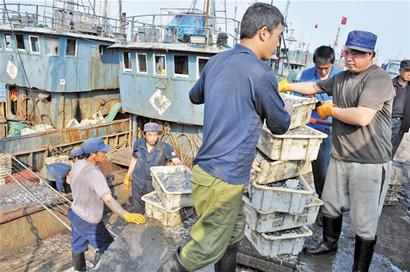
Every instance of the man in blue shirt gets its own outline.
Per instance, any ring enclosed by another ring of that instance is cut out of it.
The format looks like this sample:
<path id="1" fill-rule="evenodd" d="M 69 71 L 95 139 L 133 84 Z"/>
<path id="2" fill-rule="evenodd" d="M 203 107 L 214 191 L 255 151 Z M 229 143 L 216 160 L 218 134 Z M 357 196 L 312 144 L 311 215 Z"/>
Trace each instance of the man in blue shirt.
<path id="1" fill-rule="evenodd" d="M 125 190 L 129 191 L 132 184 L 132 192 L 133 200 L 137 213 L 145 213 L 145 205 L 141 198 L 144 195 L 153 191 L 152 180 L 150 172 L 150 168 L 153 166 L 165 166 L 167 161 L 172 161 L 173 164 L 178 165 L 182 164 L 182 163 L 170 145 L 158 140 L 158 135 L 160 131 L 160 126 L 156 123 L 146 123 L 143 128 L 145 137 L 141 139 L 137 139 L 134 143 L 133 148 L 133 154 L 127 174 L 124 179 L 123 185 Z"/>
<path id="2" fill-rule="evenodd" d="M 215 264 L 215 271 L 236 271 L 236 256 L 239 243 L 243 237 L 245 219 L 243 214 L 242 199 L 244 186 L 250 178 L 251 166 L 256 154 L 256 147 L 264 120 L 271 133 L 284 134 L 290 125 L 290 117 L 284 108 L 284 104 L 277 91 L 278 85 L 273 70 L 264 60 L 269 60 L 277 48 L 283 29 L 283 16 L 277 8 L 265 3 L 256 3 L 248 8 L 241 22 L 241 41 L 233 49 L 218 54 L 208 61 L 199 79 L 190 91 L 189 97 L 193 104 L 204 104 L 203 142 L 194 161 L 192 173 L 192 196 L 195 209 L 200 217 L 190 232 L 191 240 L 163 264 L 159 271 L 193 271 L 211 264 Z"/>
<path id="3" fill-rule="evenodd" d="M 327 134 L 328 138 L 324 139 L 320 147 L 317 159 L 312 162 L 312 167 L 315 187 L 317 194 L 321 197 L 326 177 L 327 171 L 329 165 L 332 145 L 332 117 L 330 116 L 324 120 L 321 119 L 315 109 L 312 113 L 311 120 L 309 126 L 322 132 Z M 304 70 L 300 78 L 300 82 L 315 82 L 327 79 L 340 72 L 340 69 L 333 65 L 335 58 L 335 52 L 330 46 L 320 46 L 315 51 L 313 57 L 314 67 Z M 315 95 L 318 101 L 323 101 L 332 100 L 332 97 L 326 93 L 319 93 Z"/>

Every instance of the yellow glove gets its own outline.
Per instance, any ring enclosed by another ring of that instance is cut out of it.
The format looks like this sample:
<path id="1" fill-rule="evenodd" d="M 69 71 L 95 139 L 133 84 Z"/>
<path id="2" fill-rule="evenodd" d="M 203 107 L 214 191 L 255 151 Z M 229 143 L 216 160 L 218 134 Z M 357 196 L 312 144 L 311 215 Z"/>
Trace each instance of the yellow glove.
<path id="1" fill-rule="evenodd" d="M 283 79 L 279 81 L 278 86 L 278 92 L 291 91 L 291 86 L 287 80 L 285 79 Z"/>
<path id="2" fill-rule="evenodd" d="M 333 116 L 333 108 L 337 106 L 333 104 L 331 100 L 329 100 L 327 101 L 321 102 L 316 108 L 318 114 L 321 119 L 325 119 L 330 116 Z"/>
<path id="3" fill-rule="evenodd" d="M 133 213 L 125 212 L 124 217 L 123 216 L 124 220 L 128 223 L 143 224 L 145 223 L 145 218 L 142 214 L 138 213 Z"/>
<path id="4" fill-rule="evenodd" d="M 131 177 L 130 175 L 126 175 L 124 178 L 123 185 L 122 185 L 124 190 L 128 192 L 130 191 L 131 187 Z"/>

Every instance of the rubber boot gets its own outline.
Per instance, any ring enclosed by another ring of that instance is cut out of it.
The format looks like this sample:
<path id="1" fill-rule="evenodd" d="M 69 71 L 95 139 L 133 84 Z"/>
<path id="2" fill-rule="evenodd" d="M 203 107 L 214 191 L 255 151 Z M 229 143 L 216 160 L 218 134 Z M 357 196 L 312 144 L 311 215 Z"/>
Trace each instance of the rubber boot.
<path id="1" fill-rule="evenodd" d="M 73 266 L 76 271 L 85 271 L 87 270 L 86 265 L 85 256 L 84 252 L 80 253 L 76 253 L 72 252 Z"/>
<path id="2" fill-rule="evenodd" d="M 374 250 L 374 247 L 376 243 L 377 237 L 373 240 L 368 240 L 364 239 L 357 235 L 356 234 L 355 249 L 354 258 L 354 262 L 352 271 L 355 272 L 365 272 L 369 271 L 369 269 L 373 254 Z"/>
<path id="3" fill-rule="evenodd" d="M 95 268 L 98 263 L 101 257 L 104 252 L 103 250 L 102 252 L 97 250 L 95 253 L 93 263 L 93 265 Z"/>
<path id="4" fill-rule="evenodd" d="M 236 258 L 238 250 L 238 246 L 239 242 L 229 246 L 228 247 L 223 256 L 215 265 L 215 272 L 235 272 L 236 270 Z"/>
<path id="5" fill-rule="evenodd" d="M 162 264 L 158 271 L 159 272 L 190 272 L 186 269 L 185 269 L 180 260 L 179 256 L 180 248 L 178 248 L 178 250 L 163 263 Z"/>
<path id="6" fill-rule="evenodd" d="M 332 218 L 323 216 L 323 241 L 314 247 L 304 247 L 304 253 L 308 255 L 316 255 L 328 253 L 337 251 L 338 245 L 338 240 L 340 236 L 342 227 L 342 216 L 336 218 Z"/>

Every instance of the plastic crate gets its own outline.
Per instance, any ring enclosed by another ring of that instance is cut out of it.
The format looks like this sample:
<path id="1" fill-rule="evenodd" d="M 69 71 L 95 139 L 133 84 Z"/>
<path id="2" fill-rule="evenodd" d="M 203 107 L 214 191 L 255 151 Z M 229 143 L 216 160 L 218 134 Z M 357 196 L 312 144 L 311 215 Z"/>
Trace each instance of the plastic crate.
<path id="1" fill-rule="evenodd" d="M 194 214 L 194 210 L 192 207 L 188 208 L 178 208 L 171 210 L 166 210 L 162 204 L 161 201 L 155 191 L 145 195 L 141 198 L 145 203 L 146 217 L 153 218 L 159 220 L 165 226 L 175 226 L 181 224 L 186 218 L 191 216 Z"/>
<path id="2" fill-rule="evenodd" d="M 256 181 L 256 183 L 261 184 L 265 184 L 277 181 L 295 177 L 306 174 L 312 172 L 311 161 L 272 161 L 267 158 L 262 156 L 261 154 L 257 154 L 256 158 L 253 165 L 253 172 L 252 179 Z"/>
<path id="3" fill-rule="evenodd" d="M 301 234 L 292 233 L 286 234 L 279 236 L 274 236 L 268 233 L 259 233 L 253 230 L 247 225 L 245 227 L 245 235 L 258 252 L 260 255 L 273 258 L 278 257 L 291 255 L 296 256 L 302 251 L 305 239 L 305 238 L 310 236 L 313 234 L 309 228 L 305 227 L 298 228 L 298 230 Z"/>
<path id="4" fill-rule="evenodd" d="M 280 230 L 296 228 L 299 227 L 314 223 L 315 221 L 321 205 L 323 205 L 323 201 L 316 197 L 310 195 L 309 203 L 306 204 L 302 213 L 298 215 L 293 215 L 285 213 L 275 212 L 268 213 L 257 210 L 252 207 L 249 199 L 245 196 L 243 197 L 244 207 L 244 212 L 246 217 L 246 221 L 250 228 L 260 233 L 268 232 L 272 232 Z"/>
<path id="5" fill-rule="evenodd" d="M 304 126 L 290 130 L 286 134 L 280 135 L 273 135 L 266 126 L 264 126 L 260 137 L 257 146 L 259 150 L 272 160 L 280 160 L 284 161 L 291 160 L 302 160 L 311 161 L 316 159 L 318 154 L 320 145 L 323 139 L 328 137 L 326 134 L 306 126 Z"/>
<path id="6" fill-rule="evenodd" d="M 56 162 L 60 162 L 65 163 L 71 165 L 72 165 L 72 163 L 69 159 L 69 156 L 65 155 L 59 155 L 55 156 L 46 157 L 44 161 L 46 165 L 48 165 Z"/>
<path id="7" fill-rule="evenodd" d="M 189 207 L 193 206 L 192 195 L 191 182 L 190 182 L 192 174 L 190 170 L 185 166 L 157 166 L 155 167 L 151 167 L 150 169 L 152 177 L 153 186 L 166 210 L 172 210 L 176 208 L 183 207 Z M 176 187 L 180 186 L 181 189 L 172 190 L 167 186 L 172 176 L 177 176 L 177 178 L 174 177 L 174 183 L 171 183 Z M 182 184 L 186 184 L 186 188 L 182 188 Z"/>
<path id="8" fill-rule="evenodd" d="M 294 215 L 302 213 L 307 202 L 310 196 L 313 195 L 314 191 L 302 176 L 298 177 L 300 183 L 302 187 L 301 189 L 291 189 L 283 187 L 271 187 L 264 185 L 257 184 L 253 181 L 250 187 L 249 191 L 250 199 L 252 207 L 262 212 L 279 212 L 288 213 Z"/>
<path id="9" fill-rule="evenodd" d="M 4 153 L 0 153 L 0 184 L 5 184 L 5 177 L 11 175 L 12 173 L 12 159 L 10 155 Z"/>
<path id="10" fill-rule="evenodd" d="M 289 129 L 297 128 L 306 124 L 310 121 L 311 114 L 316 105 L 316 100 L 315 98 L 295 96 L 295 95 L 281 93 L 280 95 L 285 104 L 285 108 L 289 111 L 289 115 L 291 116 L 291 123 Z"/>

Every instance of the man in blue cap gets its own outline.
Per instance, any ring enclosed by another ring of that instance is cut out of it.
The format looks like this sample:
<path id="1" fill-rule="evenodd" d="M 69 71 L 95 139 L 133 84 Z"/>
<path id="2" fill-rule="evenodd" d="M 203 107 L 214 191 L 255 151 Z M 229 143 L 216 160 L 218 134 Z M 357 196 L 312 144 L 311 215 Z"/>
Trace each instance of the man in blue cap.
<path id="1" fill-rule="evenodd" d="M 373 63 L 374 52 L 377 36 L 371 32 L 363 31 L 351 31 L 348 35 L 344 50 L 346 64 L 348 69 L 324 81 L 305 83 L 282 83 L 281 90 L 290 90 L 305 94 L 313 94 L 325 92 L 333 96 L 333 102 L 329 101 L 324 102 L 317 108 L 317 112 L 321 118 L 333 117 L 333 135 L 332 155 L 323 191 L 322 198 L 325 202 L 322 209 L 323 217 L 323 241 L 316 246 L 305 248 L 305 254 L 320 254 L 337 251 L 338 240 L 342 229 L 342 216 L 344 211 L 350 210 L 352 228 L 356 236 L 353 271 L 368 271 L 371 261 L 376 240 L 376 234 L 378 221 L 383 205 L 388 186 L 391 167 L 390 162 L 392 152 L 391 135 L 391 120 L 394 89 L 388 74 L 383 70 Z"/>
<path id="2" fill-rule="evenodd" d="M 158 140 L 158 136 L 160 131 L 160 127 L 157 123 L 149 122 L 144 125 L 143 129 L 145 138 L 135 140 L 133 147 L 132 157 L 127 174 L 124 179 L 123 185 L 125 190 L 129 192 L 132 184 L 132 190 L 133 202 L 136 208 L 136 212 L 143 213 L 145 212 L 145 205 L 141 198 L 144 195 L 153 191 L 152 180 L 150 172 L 150 168 L 154 166 L 162 166 L 166 165 L 167 161 L 172 161 L 173 164 L 178 165 L 182 164 L 182 163 L 172 148 L 169 144 Z"/>
<path id="3" fill-rule="evenodd" d="M 140 224 L 145 223 L 144 215 L 126 212 L 119 203 L 113 198 L 104 176 L 101 171 L 97 166 L 98 163 L 103 163 L 106 159 L 106 154 L 111 146 L 105 144 L 103 140 L 99 138 L 89 138 L 83 144 L 83 150 L 85 159 L 79 160 L 75 162 L 72 168 L 71 186 L 72 190 L 73 202 L 68 212 L 68 216 L 71 221 L 72 233 L 72 253 L 74 269 L 78 271 L 86 271 L 86 266 L 84 254 L 90 243 L 96 250 L 94 261 L 95 266 L 101 255 L 109 246 L 113 242 L 113 238 L 106 228 L 102 218 L 105 203 L 112 212 L 122 217 L 126 222 Z"/>

